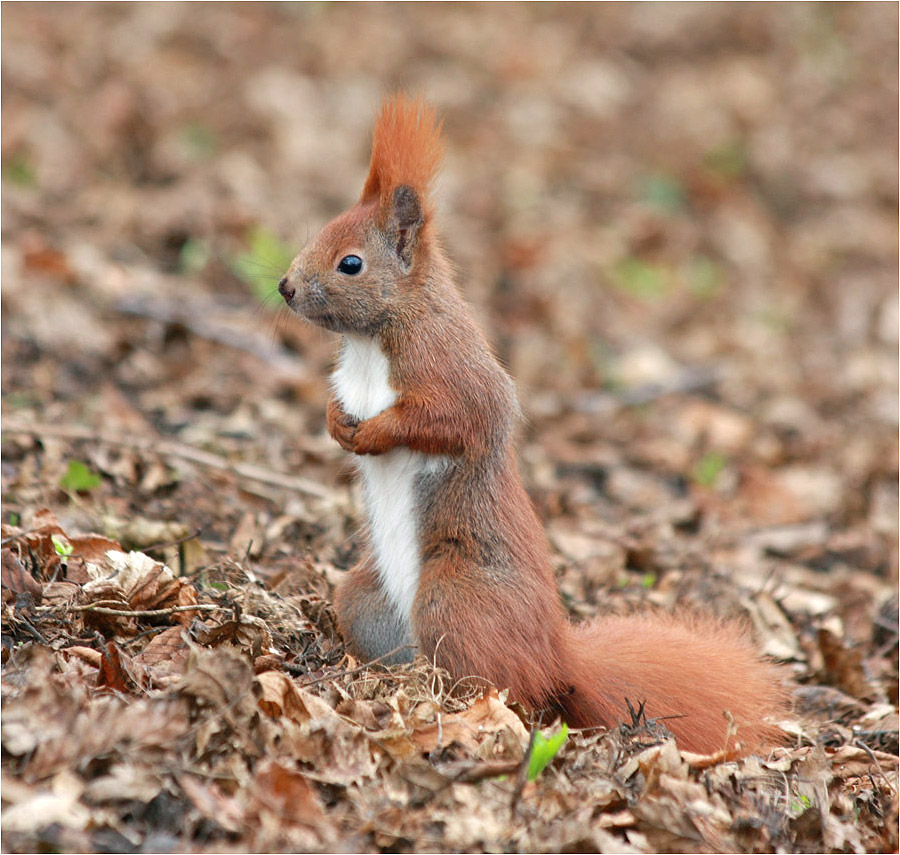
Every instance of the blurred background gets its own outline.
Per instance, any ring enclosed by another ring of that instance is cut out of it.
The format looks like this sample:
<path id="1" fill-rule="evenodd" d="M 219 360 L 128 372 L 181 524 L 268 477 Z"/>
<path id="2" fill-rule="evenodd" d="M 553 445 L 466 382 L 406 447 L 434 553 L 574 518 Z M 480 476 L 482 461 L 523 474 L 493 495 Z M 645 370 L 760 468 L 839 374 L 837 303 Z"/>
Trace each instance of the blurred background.
<path id="1" fill-rule="evenodd" d="M 274 285 L 305 239 L 357 198 L 366 171 L 371 127 L 381 96 L 400 88 L 426 95 L 443 115 L 448 154 L 439 192 L 443 235 L 464 292 L 517 382 L 527 415 L 522 455 L 530 486 L 564 556 L 620 572 L 637 560 L 596 550 L 594 522 L 572 534 L 567 518 L 631 525 L 677 505 L 691 531 L 788 529 L 788 549 L 811 567 L 839 565 L 884 574 L 896 567 L 897 505 L 898 10 L 895 4 L 442 4 L 90 4 L 16 3 L 3 6 L 2 253 L 3 506 L 6 518 L 24 519 L 41 504 L 87 522 L 144 514 L 202 529 L 206 549 L 249 550 L 270 566 L 308 549 L 343 566 L 341 541 L 310 494 L 277 482 L 280 473 L 344 491 L 347 465 L 323 430 L 332 337 L 285 315 Z M 189 468 L 185 447 L 274 472 L 269 481 Z M 178 441 L 181 455 L 155 457 L 152 442 Z"/>

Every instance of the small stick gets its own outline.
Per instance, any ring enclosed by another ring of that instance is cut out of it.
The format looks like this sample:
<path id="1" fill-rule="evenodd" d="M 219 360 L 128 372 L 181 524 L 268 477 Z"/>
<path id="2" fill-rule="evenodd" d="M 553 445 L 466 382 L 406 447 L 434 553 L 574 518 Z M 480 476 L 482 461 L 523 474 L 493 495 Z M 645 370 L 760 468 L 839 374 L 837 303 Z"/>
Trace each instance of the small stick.
<path id="1" fill-rule="evenodd" d="M 377 664 L 381 661 L 403 650 L 416 647 L 416 645 L 409 644 L 399 646 L 377 658 L 362 664 L 356 668 L 326 675 L 301 684 L 301 689 L 315 684 L 340 677 L 350 676 L 368 669 L 372 666 Z"/>
<path id="2" fill-rule="evenodd" d="M 306 362 L 298 358 L 286 348 L 269 341 L 264 337 L 252 334 L 225 323 L 208 320 L 210 306 L 186 306 L 154 300 L 125 298 L 119 301 L 116 307 L 120 313 L 184 327 L 197 337 L 249 353 L 272 366 L 286 379 L 304 379 L 309 376 L 309 368 Z"/>
<path id="3" fill-rule="evenodd" d="M 30 435 L 39 438 L 43 435 L 70 440 L 85 440 L 134 450 L 155 452 L 163 456 L 176 457 L 207 468 L 231 473 L 242 478 L 324 499 L 331 495 L 331 491 L 311 480 L 297 476 L 283 475 L 256 464 L 229 461 L 219 455 L 173 440 L 155 437 L 134 436 L 126 438 L 100 434 L 87 427 L 76 425 L 69 426 L 41 423 L 25 424 L 12 420 L 3 420 L 1 428 L 6 433 Z"/>
<path id="4" fill-rule="evenodd" d="M 212 611 L 223 607 L 212 604 L 201 604 L 169 607 L 165 609 L 149 610 L 133 610 L 117 609 L 90 604 L 88 605 L 72 605 L 67 607 L 69 610 L 94 613 L 104 615 L 130 617 L 163 617 L 177 612 L 198 611 Z M 37 608 L 42 612 L 48 612 L 57 611 L 56 607 L 47 606 Z"/>

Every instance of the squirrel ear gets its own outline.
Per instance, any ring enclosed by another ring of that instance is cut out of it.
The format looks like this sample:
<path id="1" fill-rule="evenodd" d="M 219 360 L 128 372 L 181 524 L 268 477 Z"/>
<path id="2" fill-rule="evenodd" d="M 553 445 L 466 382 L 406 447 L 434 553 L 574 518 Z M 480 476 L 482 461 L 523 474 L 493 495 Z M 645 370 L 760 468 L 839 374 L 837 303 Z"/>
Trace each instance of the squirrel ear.
<path id="1" fill-rule="evenodd" d="M 421 229 L 425 221 L 424 212 L 419 197 L 413 188 L 406 184 L 397 186 L 392 195 L 389 222 L 389 230 L 395 242 L 395 251 L 400 258 L 407 266 L 411 266 L 413 253 Z"/>

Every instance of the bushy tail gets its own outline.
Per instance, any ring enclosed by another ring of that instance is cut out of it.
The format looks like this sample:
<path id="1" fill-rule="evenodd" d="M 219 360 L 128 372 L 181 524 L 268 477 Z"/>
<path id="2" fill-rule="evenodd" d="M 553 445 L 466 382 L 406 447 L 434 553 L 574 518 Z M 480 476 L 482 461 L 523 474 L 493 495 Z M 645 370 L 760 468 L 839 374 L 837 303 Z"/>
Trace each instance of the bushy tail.
<path id="1" fill-rule="evenodd" d="M 787 693 L 778 670 L 758 655 L 741 626 L 704 615 L 648 614 L 601 618 L 571 627 L 567 660 L 571 665 L 566 679 L 572 691 L 562 702 L 568 722 L 577 727 L 614 726 L 620 721 L 630 721 L 626 698 L 636 710 L 642 702 L 647 719 L 664 718 L 664 725 L 675 735 L 680 748 L 697 753 L 711 753 L 723 749 L 735 754 L 758 750 L 779 740 L 771 719 L 785 710 Z"/>

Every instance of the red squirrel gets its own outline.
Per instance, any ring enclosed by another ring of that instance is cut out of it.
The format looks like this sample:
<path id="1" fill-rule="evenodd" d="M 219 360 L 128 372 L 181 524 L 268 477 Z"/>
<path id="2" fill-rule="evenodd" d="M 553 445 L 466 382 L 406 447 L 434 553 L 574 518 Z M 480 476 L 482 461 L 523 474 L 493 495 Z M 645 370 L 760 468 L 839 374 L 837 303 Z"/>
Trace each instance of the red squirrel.
<path id="1" fill-rule="evenodd" d="M 647 719 L 663 718 L 682 748 L 696 752 L 739 752 L 763 747 L 776 732 L 768 720 L 781 710 L 783 694 L 777 671 L 756 653 L 740 627 L 708 616 L 651 613 L 597 619 L 575 626 L 567 619 L 556 589 L 546 537 L 518 473 L 512 438 L 519 411 L 512 381 L 496 358 L 455 287 L 451 267 L 436 233 L 431 188 L 442 157 L 441 127 L 427 103 L 402 94 L 386 100 L 375 125 L 370 168 L 359 202 L 332 221 L 297 255 L 278 287 L 289 308 L 308 321 L 343 335 L 327 413 L 327 429 L 340 446 L 355 455 L 363 487 L 368 535 L 366 553 L 335 592 L 338 625 L 351 652 L 363 659 L 395 663 L 411 661 L 416 649 L 458 678 L 477 677 L 541 713 L 558 714 L 573 727 L 613 726 L 642 702 Z"/>

